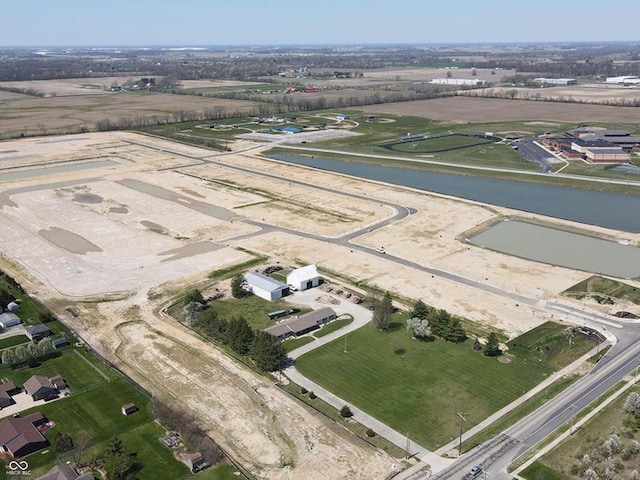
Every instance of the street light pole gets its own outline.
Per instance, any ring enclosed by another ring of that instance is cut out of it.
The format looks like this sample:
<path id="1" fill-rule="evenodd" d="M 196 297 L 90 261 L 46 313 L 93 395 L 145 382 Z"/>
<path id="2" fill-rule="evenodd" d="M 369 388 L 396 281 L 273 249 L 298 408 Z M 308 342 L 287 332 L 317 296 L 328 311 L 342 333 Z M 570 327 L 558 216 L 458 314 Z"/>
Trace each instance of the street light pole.
<path id="1" fill-rule="evenodd" d="M 465 419 L 466 414 L 463 412 L 459 412 L 457 413 L 461 420 L 460 428 L 459 447 L 459 453 L 458 457 L 462 455 L 462 444 L 463 426 L 465 421 L 466 423 L 466 417 Z"/>
<path id="2" fill-rule="evenodd" d="M 573 430 L 575 414 L 576 404 L 575 403 L 570 406 L 571 411 L 571 418 L 570 429 L 569 434 L 571 435 L 573 434 Z"/>

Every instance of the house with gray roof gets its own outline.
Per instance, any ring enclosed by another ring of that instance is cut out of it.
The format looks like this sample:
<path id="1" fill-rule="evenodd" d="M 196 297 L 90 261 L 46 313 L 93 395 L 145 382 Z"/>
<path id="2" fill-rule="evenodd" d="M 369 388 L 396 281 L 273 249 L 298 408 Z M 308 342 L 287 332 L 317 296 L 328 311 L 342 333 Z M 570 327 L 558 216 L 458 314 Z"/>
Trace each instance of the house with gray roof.
<path id="1" fill-rule="evenodd" d="M 264 330 L 266 332 L 282 340 L 294 336 L 300 336 L 320 328 L 324 324 L 328 323 L 337 318 L 335 311 L 329 307 L 325 307 L 297 317 L 292 317 Z"/>
<path id="2" fill-rule="evenodd" d="M 42 324 L 39 324 L 31 326 L 25 328 L 27 336 L 33 341 L 39 341 L 46 337 L 51 336 L 52 332 L 50 330 L 46 325 Z"/>
<path id="3" fill-rule="evenodd" d="M 20 318 L 15 313 L 11 312 L 5 312 L 0 314 L 0 327 L 5 328 L 5 329 L 16 325 L 20 324 L 21 322 Z"/>
<path id="4" fill-rule="evenodd" d="M 53 467 L 45 474 L 41 476 L 36 478 L 35 480 L 93 480 L 93 474 L 89 472 L 80 475 L 73 470 L 69 465 L 65 464 L 60 464 Z"/>

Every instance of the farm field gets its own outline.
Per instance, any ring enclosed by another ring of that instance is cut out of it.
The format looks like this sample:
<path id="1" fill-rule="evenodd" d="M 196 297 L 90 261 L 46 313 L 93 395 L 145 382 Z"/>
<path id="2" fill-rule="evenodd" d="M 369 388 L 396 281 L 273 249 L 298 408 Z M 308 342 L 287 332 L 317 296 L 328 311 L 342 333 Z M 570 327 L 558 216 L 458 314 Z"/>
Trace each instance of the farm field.
<path id="1" fill-rule="evenodd" d="M 115 121 L 119 118 L 139 115 L 167 117 L 180 110 L 190 110 L 198 112 L 218 107 L 227 112 L 241 115 L 256 108 L 255 103 L 241 100 L 214 99 L 188 95 L 177 95 L 139 91 L 133 92 L 106 92 L 102 94 L 61 96 L 41 98 L 22 95 L 12 98 L 0 97 L 0 139 L 18 136 L 22 133 L 26 135 L 79 132 L 82 127 L 94 130 L 96 122 L 106 119 Z"/>
<path id="2" fill-rule="evenodd" d="M 428 341 L 413 340 L 403 324 L 396 324 L 394 331 L 381 332 L 372 324 L 350 334 L 346 354 L 341 338 L 303 356 L 296 361 L 297 368 L 303 374 L 342 398 L 401 432 L 408 432 L 413 440 L 432 450 L 445 444 L 457 436 L 459 425 L 458 410 L 467 412 L 469 428 L 512 401 L 541 381 L 552 372 L 578 358 L 593 347 L 593 343 L 576 338 L 574 347 L 570 349 L 561 332 L 567 327 L 557 324 L 547 323 L 510 342 L 508 355 L 492 359 L 472 350 L 473 341 L 469 339 L 461 344 L 452 344 L 439 339 Z"/>
<path id="3" fill-rule="evenodd" d="M 465 124 L 469 122 L 474 123 L 534 120 L 538 121 L 578 123 L 600 122 L 623 123 L 636 123 L 638 116 L 637 108 L 631 107 L 618 107 L 599 105 L 575 104 L 481 98 L 460 96 L 456 97 L 443 98 L 360 107 L 358 110 L 383 114 L 410 115 Z"/>

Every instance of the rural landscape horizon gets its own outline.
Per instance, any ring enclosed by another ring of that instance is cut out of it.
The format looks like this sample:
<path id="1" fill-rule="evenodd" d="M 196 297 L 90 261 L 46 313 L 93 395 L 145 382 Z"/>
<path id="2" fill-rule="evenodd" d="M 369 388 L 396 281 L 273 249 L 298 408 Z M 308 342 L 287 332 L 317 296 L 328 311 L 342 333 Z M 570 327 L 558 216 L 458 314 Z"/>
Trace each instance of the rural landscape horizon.
<path id="1" fill-rule="evenodd" d="M 378 0 L 287 6 L 273 2 L 192 2 L 183 9 L 163 1 L 95 6 L 72 0 L 62 8 L 38 0 L 29 9 L 11 4 L 0 24 L 0 196 L 0 461 L 0 478 L 107 480 L 481 479 L 555 480 L 640 479 L 640 120 L 640 41 L 634 31 L 639 5 L 623 0 L 617 25 L 607 20 L 611 7 L 599 2 L 539 2 L 535 7 L 488 2 L 433 5 L 407 0 L 391 5 Z"/>

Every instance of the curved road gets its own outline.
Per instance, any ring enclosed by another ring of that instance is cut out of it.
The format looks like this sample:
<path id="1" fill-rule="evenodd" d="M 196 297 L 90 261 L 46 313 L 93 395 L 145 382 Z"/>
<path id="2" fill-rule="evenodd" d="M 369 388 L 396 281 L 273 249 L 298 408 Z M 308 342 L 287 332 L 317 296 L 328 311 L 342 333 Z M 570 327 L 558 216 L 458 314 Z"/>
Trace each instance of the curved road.
<path id="1" fill-rule="evenodd" d="M 379 203 L 393 210 L 393 215 L 368 226 L 337 237 L 328 237 L 306 233 L 248 220 L 243 221 L 263 228 L 261 232 L 280 231 L 299 236 L 340 245 L 381 257 L 388 261 L 407 266 L 431 275 L 486 292 L 520 304 L 543 309 L 556 314 L 564 315 L 567 320 L 605 330 L 612 336 L 612 331 L 619 331 L 619 340 L 592 372 L 540 408 L 493 439 L 461 457 L 434 477 L 438 479 L 453 479 L 466 478 L 470 467 L 476 464 L 491 472 L 491 478 L 510 478 L 505 469 L 512 461 L 521 456 L 569 420 L 572 416 L 589 405 L 626 376 L 633 372 L 640 363 L 640 326 L 632 321 L 620 319 L 557 301 L 544 301 L 502 289 L 447 271 L 422 265 L 403 258 L 378 252 L 370 248 L 351 243 L 353 239 L 370 231 L 397 222 L 416 211 L 390 202 L 375 200 L 366 196 L 349 193 L 289 178 L 289 182 L 332 193 Z M 192 156 L 131 141 L 130 143 L 146 148 L 163 151 L 201 163 L 216 163 L 208 158 Z M 258 171 L 225 163 L 224 167 L 273 179 L 283 180 L 283 176 Z M 417 469 L 410 471 L 418 470 L 413 478 L 427 478 Z M 397 478 L 408 478 L 409 473 L 405 472 Z M 246 151 L 260 147 L 249 147 Z M 414 448 L 422 453 L 424 449 Z M 176 170 L 185 166 L 171 168 Z"/>

